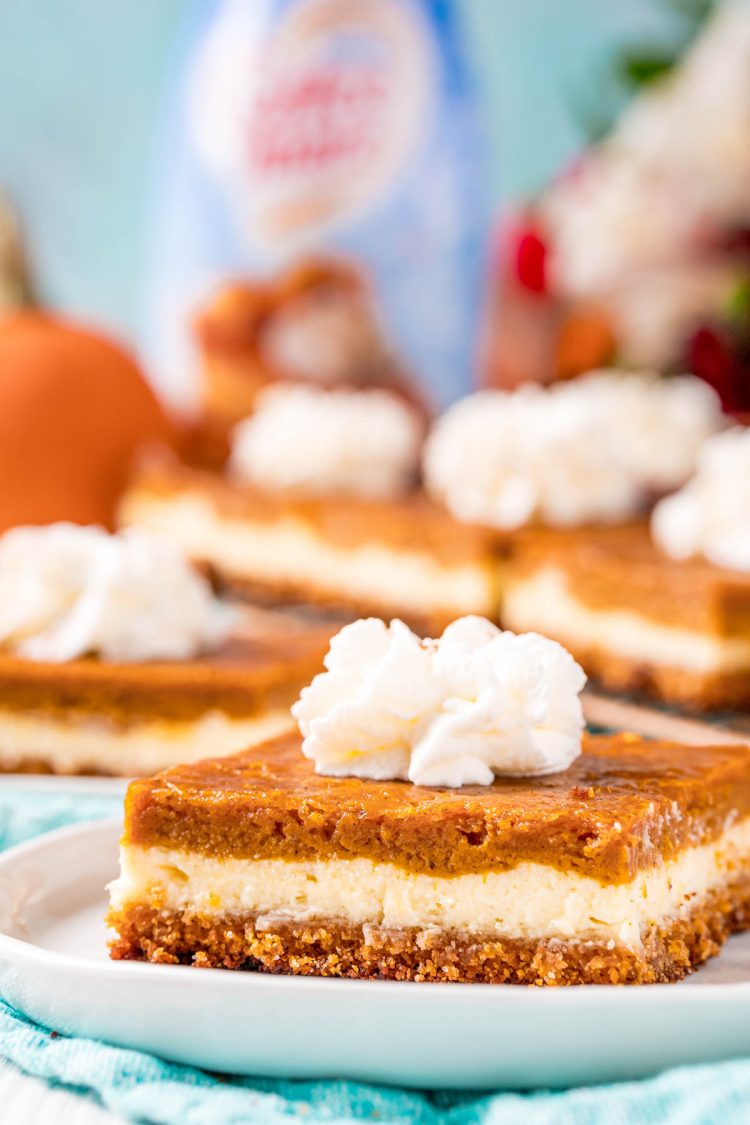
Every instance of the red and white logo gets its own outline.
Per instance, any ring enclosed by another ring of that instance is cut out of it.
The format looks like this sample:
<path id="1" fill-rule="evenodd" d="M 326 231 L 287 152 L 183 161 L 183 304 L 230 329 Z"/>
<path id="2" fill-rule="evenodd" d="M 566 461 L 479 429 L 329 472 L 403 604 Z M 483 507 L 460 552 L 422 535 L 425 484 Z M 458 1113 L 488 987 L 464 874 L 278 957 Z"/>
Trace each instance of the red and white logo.
<path id="1" fill-rule="evenodd" d="M 197 149 L 226 192 L 244 233 L 259 250 L 286 252 L 318 238 L 322 231 L 345 224 L 378 202 L 396 180 L 423 132 L 432 90 L 433 70 L 429 37 L 414 9 L 395 0 L 299 0 L 288 7 L 271 33 L 253 32 L 252 0 L 229 0 L 212 28 L 196 67 L 191 98 L 191 123 Z"/>

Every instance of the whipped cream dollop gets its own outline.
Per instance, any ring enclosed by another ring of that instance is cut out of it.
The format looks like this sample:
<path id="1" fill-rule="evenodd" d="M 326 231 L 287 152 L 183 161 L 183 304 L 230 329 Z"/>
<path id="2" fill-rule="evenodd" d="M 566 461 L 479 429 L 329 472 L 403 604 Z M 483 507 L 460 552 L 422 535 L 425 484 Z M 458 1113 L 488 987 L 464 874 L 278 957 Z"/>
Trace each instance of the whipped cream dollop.
<path id="1" fill-rule="evenodd" d="M 693 470 L 702 442 L 723 423 L 717 397 L 709 387 L 691 375 L 664 380 L 652 375 L 601 370 L 581 379 L 547 388 L 523 387 L 513 392 L 485 391 L 469 396 L 447 411 L 435 425 L 424 447 L 423 470 L 427 491 L 461 520 L 510 529 L 532 522 L 563 526 L 617 521 L 635 515 L 651 491 L 661 492 L 680 486 Z"/>
<path id="2" fill-rule="evenodd" d="M 420 421 L 415 411 L 396 396 L 384 390 L 348 391 L 327 391 L 296 384 L 277 384 L 261 395 L 255 412 L 234 430 L 230 469 L 237 478 L 271 489 L 292 489 L 315 494 L 348 494 L 376 497 L 397 495 L 409 487 L 417 470 L 422 436 Z"/>
<path id="3" fill-rule="evenodd" d="M 60 523 L 47 526 L 14 528 L 0 537 L 0 644 L 21 657 L 44 662 L 63 662 L 90 654 L 116 662 L 137 662 L 156 659 L 187 659 L 219 645 L 227 636 L 235 620 L 235 612 L 215 598 L 208 582 L 196 573 L 172 543 L 133 528 L 112 536 L 100 528 Z"/>
<path id="4" fill-rule="evenodd" d="M 719 398 L 708 384 L 692 375 L 660 377 L 656 373 L 601 369 L 567 384 L 563 391 L 575 409 L 589 415 L 594 425 L 604 433 L 613 458 L 627 470 L 639 488 L 650 493 L 671 491 L 686 482 L 695 470 L 699 453 L 705 441 L 725 425 Z"/>
<path id="5" fill-rule="evenodd" d="M 640 494 L 632 475 L 613 457 L 607 435 L 595 424 L 591 410 L 580 411 L 563 386 L 547 390 L 537 387 L 524 387 L 514 392 L 484 391 L 468 397 L 449 409 L 436 424 L 426 442 L 423 463 L 425 487 L 435 500 L 442 503 L 460 520 L 510 529 L 534 522 L 557 526 L 613 521 L 630 516 L 638 507 Z"/>
<path id="6" fill-rule="evenodd" d="M 535 634 L 516 635 L 502 630 L 480 617 L 464 617 L 451 624 L 438 640 L 422 640 L 401 622 L 365 618 L 343 628 L 332 640 L 325 662 L 326 671 L 316 677 L 291 710 L 303 735 L 303 754 L 314 762 L 317 773 L 384 780 L 401 779 L 428 786 L 490 785 L 495 776 L 537 776 L 566 770 L 580 753 L 584 722 L 579 694 L 587 677 L 563 646 Z"/>
<path id="7" fill-rule="evenodd" d="M 670 557 L 679 560 L 701 555 L 714 565 L 750 573 L 750 428 L 734 427 L 708 440 L 701 451 L 695 476 L 679 491 L 658 503 L 652 513 L 651 531 L 654 541 Z"/>

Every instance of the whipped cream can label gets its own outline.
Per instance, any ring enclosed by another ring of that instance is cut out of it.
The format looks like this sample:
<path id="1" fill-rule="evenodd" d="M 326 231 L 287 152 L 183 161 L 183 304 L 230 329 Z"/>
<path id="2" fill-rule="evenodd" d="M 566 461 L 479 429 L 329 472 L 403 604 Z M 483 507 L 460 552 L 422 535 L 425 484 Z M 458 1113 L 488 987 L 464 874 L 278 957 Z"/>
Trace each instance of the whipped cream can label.
<path id="1" fill-rule="evenodd" d="M 443 405 L 470 389 L 473 382 L 489 217 L 486 158 L 470 66 L 452 0 L 228 0 L 198 7 L 164 137 L 146 312 L 146 352 L 156 378 L 173 397 L 190 400 L 190 317 L 225 281 L 270 276 L 307 256 L 329 254 L 359 269 L 372 293 L 383 333 L 402 367 L 434 405 Z"/>

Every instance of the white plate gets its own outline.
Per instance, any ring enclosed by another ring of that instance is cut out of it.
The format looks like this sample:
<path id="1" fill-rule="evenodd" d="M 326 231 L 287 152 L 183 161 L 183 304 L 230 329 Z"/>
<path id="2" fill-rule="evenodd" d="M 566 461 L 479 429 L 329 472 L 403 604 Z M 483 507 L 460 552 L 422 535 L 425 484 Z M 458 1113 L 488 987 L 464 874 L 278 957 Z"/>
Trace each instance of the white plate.
<path id="1" fill-rule="evenodd" d="M 102 776 L 35 774 L 0 774 L 0 792 L 11 790 L 28 790 L 32 792 L 53 793 L 58 796 L 69 793 L 96 796 L 123 796 L 131 779 L 125 778 Z"/>
<path id="2" fill-rule="evenodd" d="M 290 977 L 107 961 L 104 884 L 116 874 L 118 823 L 100 822 L 53 832 L 0 855 L 0 995 L 42 1024 L 65 1033 L 89 1036 L 215 1071 L 284 1077 L 340 1077 L 429 1088 L 525 1087 L 567 1085 L 646 1076 L 670 1065 L 720 1059 L 750 1053 L 750 936 L 734 938 L 718 958 L 685 983 L 671 986 L 544 989 L 504 986 L 372 982 Z"/>

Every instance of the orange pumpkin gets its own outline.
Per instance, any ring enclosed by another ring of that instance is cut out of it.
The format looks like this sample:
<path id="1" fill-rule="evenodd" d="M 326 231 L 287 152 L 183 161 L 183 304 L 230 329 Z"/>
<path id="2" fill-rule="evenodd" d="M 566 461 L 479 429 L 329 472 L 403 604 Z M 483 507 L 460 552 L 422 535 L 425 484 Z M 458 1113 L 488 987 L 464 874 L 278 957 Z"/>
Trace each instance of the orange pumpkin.
<path id="1" fill-rule="evenodd" d="M 119 346 L 99 334 L 47 314 L 25 311 L 0 318 L 0 530 L 22 523 L 40 524 L 63 520 L 112 526 L 116 503 L 126 483 L 137 451 L 148 443 L 173 443 L 173 428 L 134 360 Z"/>

